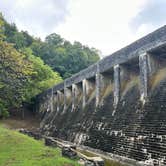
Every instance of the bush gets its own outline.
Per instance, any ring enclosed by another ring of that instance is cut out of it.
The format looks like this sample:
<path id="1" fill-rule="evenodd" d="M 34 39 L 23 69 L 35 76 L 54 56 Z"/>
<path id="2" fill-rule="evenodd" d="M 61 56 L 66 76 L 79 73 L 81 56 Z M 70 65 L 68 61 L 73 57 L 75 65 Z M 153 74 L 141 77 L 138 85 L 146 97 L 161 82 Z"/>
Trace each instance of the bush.
<path id="1" fill-rule="evenodd" d="M 5 118 L 9 117 L 9 113 L 6 108 L 1 102 L 0 105 L 0 118 Z"/>

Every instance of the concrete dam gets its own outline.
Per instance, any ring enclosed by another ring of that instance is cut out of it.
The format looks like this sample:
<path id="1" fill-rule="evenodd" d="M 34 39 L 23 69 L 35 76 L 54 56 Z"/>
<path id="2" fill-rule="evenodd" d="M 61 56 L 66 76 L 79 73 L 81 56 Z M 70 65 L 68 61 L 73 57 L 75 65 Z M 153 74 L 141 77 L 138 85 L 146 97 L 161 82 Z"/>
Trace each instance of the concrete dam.
<path id="1" fill-rule="evenodd" d="M 36 97 L 36 109 L 41 119 L 41 130 L 46 135 L 55 137 L 81 145 L 83 145 L 109 153 L 116 157 L 122 158 L 127 163 L 131 165 L 147 165 L 162 166 L 166 165 L 166 25 L 142 38 L 97 62 L 97 63 L 85 69 L 65 80 L 61 83 L 49 89 Z"/>

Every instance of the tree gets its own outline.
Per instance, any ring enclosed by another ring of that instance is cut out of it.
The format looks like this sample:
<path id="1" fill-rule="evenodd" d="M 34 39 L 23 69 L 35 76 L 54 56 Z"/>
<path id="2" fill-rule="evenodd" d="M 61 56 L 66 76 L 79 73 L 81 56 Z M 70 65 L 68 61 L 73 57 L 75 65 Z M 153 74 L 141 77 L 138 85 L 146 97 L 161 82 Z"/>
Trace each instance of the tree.
<path id="1" fill-rule="evenodd" d="M 33 97 L 45 90 L 62 81 L 61 75 L 63 78 L 67 78 L 92 64 L 99 59 L 98 52 L 94 49 L 85 46 L 78 42 L 71 43 L 63 38 L 58 34 L 54 33 L 46 37 L 44 42 L 28 34 L 28 32 L 24 31 L 19 32 L 15 24 L 9 24 L 0 13 L 0 116 L 5 115 L 7 110 L 14 107 L 20 107 L 23 102 L 30 102 Z"/>
<path id="2" fill-rule="evenodd" d="M 7 110 L 14 107 L 18 108 L 22 106 L 22 103 L 26 102 L 30 103 L 32 98 L 33 98 L 38 94 L 45 90 L 62 81 L 62 79 L 57 72 L 54 72 L 49 66 L 44 64 L 43 60 L 39 57 L 33 55 L 31 48 L 29 46 L 36 42 L 37 46 L 43 48 L 42 45 L 43 43 L 39 40 L 32 37 L 26 32 L 18 32 L 17 27 L 13 24 L 8 24 L 0 14 L 0 117 L 8 115 Z"/>
<path id="3" fill-rule="evenodd" d="M 55 45 L 53 46 L 57 45 L 55 46 L 60 45 L 63 43 L 64 40 L 61 38 L 61 36 L 55 33 L 51 34 L 50 35 L 46 37 L 45 42 L 49 44 L 50 45 Z"/>
<path id="4" fill-rule="evenodd" d="M 32 54 L 32 50 L 30 49 L 24 49 L 20 52 L 19 52 L 15 49 L 14 49 L 12 44 L 9 44 L 1 40 L 0 43 L 0 98 L 0 117 L 6 115 L 6 110 L 15 107 L 21 107 L 22 103 L 25 102 L 30 102 L 33 97 L 45 90 L 62 81 L 62 80 L 58 73 L 52 71 L 52 70 L 49 66 L 45 65 L 43 61 L 38 57 L 36 57 Z"/>
<path id="5" fill-rule="evenodd" d="M 24 92 L 27 85 L 31 76 L 33 73 L 33 69 L 31 64 L 26 60 L 24 55 L 21 54 L 14 49 L 12 45 L 2 41 L 0 41 L 0 76 L 1 74 L 0 81 L 0 98 L 1 104 L 5 105 L 8 108 L 12 107 L 16 107 L 20 106 L 21 103 L 23 98 L 24 98 Z"/>
<path id="6" fill-rule="evenodd" d="M 34 55 L 39 56 L 43 59 L 43 61 L 47 64 L 55 71 L 59 72 L 60 74 L 63 78 L 67 78 L 92 64 L 99 60 L 99 56 L 97 50 L 91 49 L 87 46 L 83 46 L 80 42 L 74 42 L 74 44 L 71 44 L 70 42 L 63 39 L 58 35 L 56 34 L 52 34 L 47 37 L 45 42 L 37 41 L 33 42 L 31 46 Z"/>
<path id="7" fill-rule="evenodd" d="M 36 56 L 41 58 L 44 62 L 46 64 L 50 66 L 55 72 L 59 72 L 61 77 L 65 79 L 85 68 L 86 68 L 92 64 L 99 60 L 99 55 L 97 50 L 93 48 L 90 48 L 87 46 L 82 45 L 80 42 L 74 42 L 73 44 L 68 41 L 64 39 L 59 35 L 55 33 L 50 34 L 46 37 L 44 42 L 28 34 L 28 32 L 24 31 L 19 32 L 15 24 L 10 24 L 3 19 L 3 16 L 2 19 L 4 23 L 4 30 L 3 32 L 5 36 L 5 40 L 9 43 L 13 43 L 15 48 L 19 51 L 23 49 L 27 48 L 32 50 L 32 54 Z"/>
<path id="8" fill-rule="evenodd" d="M 31 75 L 30 81 L 26 89 L 26 95 L 25 99 L 26 101 L 30 101 L 32 97 L 33 97 L 47 89 L 58 83 L 62 81 L 62 79 L 57 72 L 53 72 L 53 71 L 49 66 L 44 64 L 44 63 L 40 57 L 37 57 L 32 54 L 32 50 L 28 48 L 25 49 L 21 51 L 25 54 L 27 60 L 32 64 L 33 72 L 32 77 Z"/>
<path id="9" fill-rule="evenodd" d="M 25 46 L 28 47 L 32 44 L 34 40 L 32 36 L 29 35 L 27 31 L 21 31 L 21 32 L 24 37 L 25 42 Z"/>
<path id="10" fill-rule="evenodd" d="M 4 35 L 4 22 L 2 14 L 0 12 L 0 40 L 3 40 L 5 36 Z"/>

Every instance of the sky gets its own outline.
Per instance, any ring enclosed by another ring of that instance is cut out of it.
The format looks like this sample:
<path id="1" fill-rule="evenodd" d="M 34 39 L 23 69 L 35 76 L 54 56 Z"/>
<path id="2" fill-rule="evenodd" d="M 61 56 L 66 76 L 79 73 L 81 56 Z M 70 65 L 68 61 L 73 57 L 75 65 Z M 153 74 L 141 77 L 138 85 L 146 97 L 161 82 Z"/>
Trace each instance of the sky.
<path id="1" fill-rule="evenodd" d="M 101 51 L 101 56 L 103 57 L 109 55 L 114 52 L 131 43 L 149 33 L 162 26 L 166 24 L 166 0 L 0 0 L 0 10 L 8 21 L 16 24 L 19 30 L 27 30 L 31 34 L 44 40 L 46 36 L 52 33 L 60 34 L 64 38 L 72 42 L 77 41 L 81 42 L 81 43 L 90 47 L 93 47 Z"/>

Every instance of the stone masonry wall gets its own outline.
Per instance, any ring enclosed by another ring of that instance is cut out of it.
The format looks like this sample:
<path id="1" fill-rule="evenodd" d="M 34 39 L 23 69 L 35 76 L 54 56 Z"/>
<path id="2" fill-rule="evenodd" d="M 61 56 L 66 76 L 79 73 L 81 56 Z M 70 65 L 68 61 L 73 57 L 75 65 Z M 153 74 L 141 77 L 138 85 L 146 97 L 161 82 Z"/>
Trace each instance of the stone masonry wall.
<path id="1" fill-rule="evenodd" d="M 44 134 L 56 137 L 73 142 L 91 147 L 95 149 L 99 149 L 116 155 L 133 159 L 139 163 L 160 166 L 166 165 L 166 73 L 166 27 L 164 27 L 137 41 L 133 44 L 108 57 L 87 69 L 88 73 L 85 72 L 85 70 L 77 74 L 63 83 L 50 89 L 37 97 L 36 107 L 41 119 L 41 129 Z M 107 64 L 103 69 L 101 65 Z M 68 96 L 64 95 L 68 92 Z M 122 56 L 122 53 L 127 53 Z"/>

